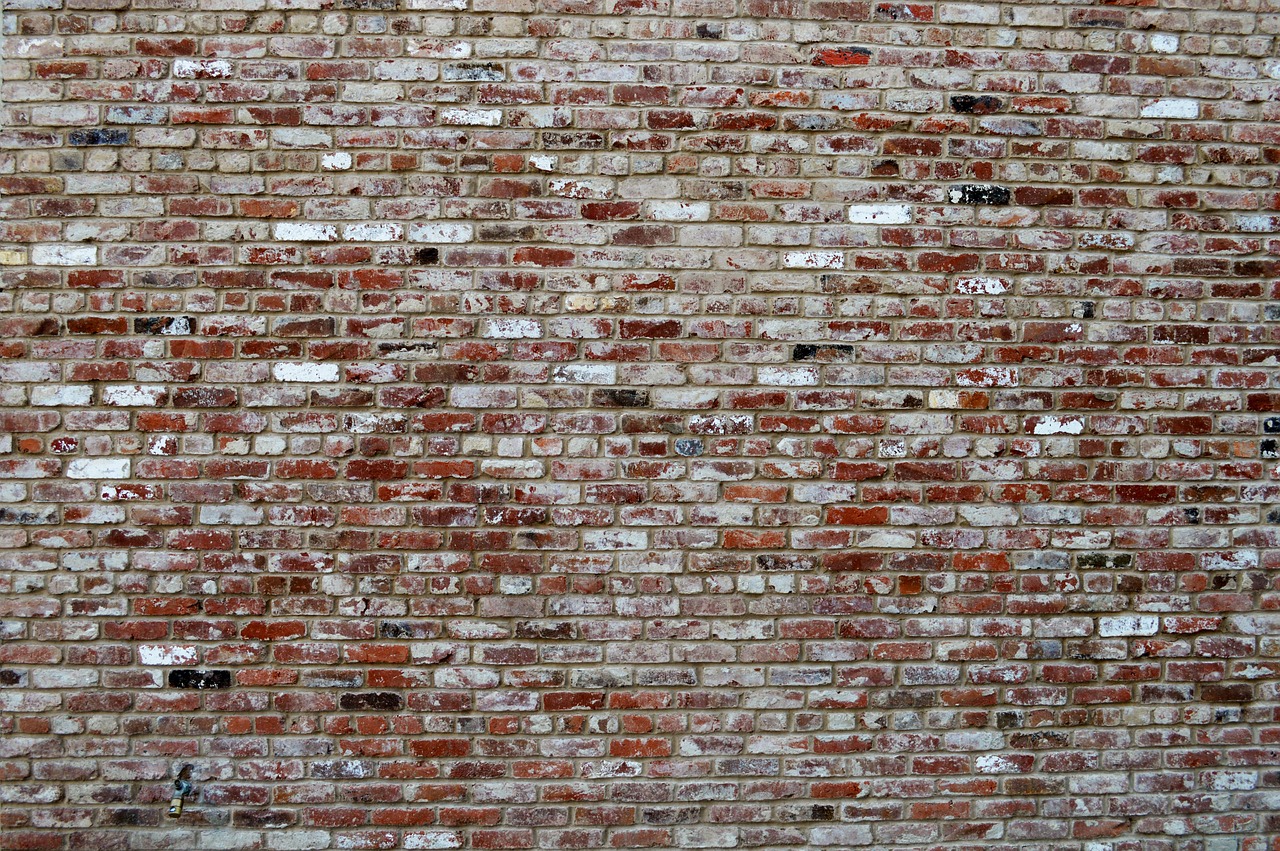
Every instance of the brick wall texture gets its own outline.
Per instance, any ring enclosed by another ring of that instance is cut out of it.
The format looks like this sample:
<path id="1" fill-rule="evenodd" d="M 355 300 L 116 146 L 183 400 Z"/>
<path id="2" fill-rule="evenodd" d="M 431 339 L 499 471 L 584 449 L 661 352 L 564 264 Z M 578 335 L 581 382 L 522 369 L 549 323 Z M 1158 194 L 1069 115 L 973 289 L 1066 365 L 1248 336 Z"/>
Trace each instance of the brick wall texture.
<path id="1" fill-rule="evenodd" d="M 0 188 L 0 850 L 213 851 L 220 849 L 975 849 L 1006 851 L 1276 851 L 1280 846 L 1280 12 L 1274 0 L 957 3 L 860 0 L 9 0 L 4 17 Z M 176 772 L 194 783 L 179 819 L 165 816 Z"/>

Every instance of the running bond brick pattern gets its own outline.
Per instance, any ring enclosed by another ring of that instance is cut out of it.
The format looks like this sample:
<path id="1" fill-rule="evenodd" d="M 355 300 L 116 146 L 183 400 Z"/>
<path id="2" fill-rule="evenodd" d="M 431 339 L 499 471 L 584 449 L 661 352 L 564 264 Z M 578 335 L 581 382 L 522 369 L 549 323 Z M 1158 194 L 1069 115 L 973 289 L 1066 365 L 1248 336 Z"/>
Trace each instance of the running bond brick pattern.
<path id="1" fill-rule="evenodd" d="M 0 850 L 412 849 L 970 849 L 1024 851 L 1273 851 L 1280 841 L 1280 10 L 1272 0 L 956 3 L 849 0 L 7 0 L 0 138 L 0 590 Z M 165 818 L 175 775 L 187 765 L 194 788 L 179 819 Z"/>

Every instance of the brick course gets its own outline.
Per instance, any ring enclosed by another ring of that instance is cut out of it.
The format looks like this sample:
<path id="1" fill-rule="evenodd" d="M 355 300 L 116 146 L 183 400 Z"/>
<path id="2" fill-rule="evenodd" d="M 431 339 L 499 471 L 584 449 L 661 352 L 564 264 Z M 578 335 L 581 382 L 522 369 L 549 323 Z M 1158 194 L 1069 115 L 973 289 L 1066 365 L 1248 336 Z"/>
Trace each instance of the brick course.
<path id="1" fill-rule="evenodd" d="M 1280 848 L 1280 109 L 1279 9 L 1272 0 L 958 3 L 830 0 L 9 0 L 4 17 L 0 179 L 0 850 L 238 849 L 975 848 L 1017 851 L 1275 851 Z M 164 816 L 181 765 L 196 786 L 179 820 Z"/>

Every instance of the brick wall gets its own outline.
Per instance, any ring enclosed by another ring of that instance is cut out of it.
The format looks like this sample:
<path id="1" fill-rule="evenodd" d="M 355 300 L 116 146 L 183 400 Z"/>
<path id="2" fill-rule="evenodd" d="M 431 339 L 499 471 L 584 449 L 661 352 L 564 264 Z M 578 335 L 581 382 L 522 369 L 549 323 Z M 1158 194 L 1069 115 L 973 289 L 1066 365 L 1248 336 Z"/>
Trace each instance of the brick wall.
<path id="1" fill-rule="evenodd" d="M 4 19 L 0 175 L 0 850 L 961 848 L 1054 851 L 1266 851 L 1280 846 L 1280 226 L 1280 11 L 1272 0 L 964 3 L 780 0 L 10 0 Z M 164 817 L 175 771 L 189 764 L 195 789 L 180 820 Z"/>

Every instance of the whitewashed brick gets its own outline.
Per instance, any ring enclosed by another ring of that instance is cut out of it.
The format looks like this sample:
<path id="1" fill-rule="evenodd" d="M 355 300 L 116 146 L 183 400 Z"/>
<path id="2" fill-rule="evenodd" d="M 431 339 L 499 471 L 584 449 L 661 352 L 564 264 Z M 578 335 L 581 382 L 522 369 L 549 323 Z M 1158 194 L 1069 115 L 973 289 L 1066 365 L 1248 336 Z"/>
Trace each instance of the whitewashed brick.
<path id="1" fill-rule="evenodd" d="M 908 224 L 912 221 L 910 205 L 898 204 L 856 204 L 849 207 L 849 222 L 856 224 Z"/>
<path id="2" fill-rule="evenodd" d="M 442 125 L 485 126 L 497 126 L 501 123 L 502 111 L 498 109 L 445 108 L 439 111 L 438 123 Z"/>
<path id="3" fill-rule="evenodd" d="M 173 61 L 172 72 L 174 77 L 180 79 L 211 78 L 232 78 L 234 70 L 232 63 L 226 60 L 198 60 L 182 58 L 178 58 Z"/>
<path id="4" fill-rule="evenodd" d="M 794 387 L 807 386 L 817 386 L 819 377 L 818 370 L 814 367 L 760 367 L 757 371 L 757 378 L 760 384 L 771 386 L 790 386 Z"/>
<path id="5" fill-rule="evenodd" d="M 31 388 L 31 404 L 35 406 L 86 406 L 92 404 L 93 396 L 93 387 L 89 385 L 55 385 L 38 385 Z"/>
<path id="6" fill-rule="evenodd" d="M 121 479 L 130 477 L 130 460 L 126 458 L 76 458 L 69 462 L 66 469 L 67 478 L 80 479 Z"/>
<path id="7" fill-rule="evenodd" d="M 940 22 L 945 23 L 968 24 L 982 24 L 992 25 L 1000 23 L 1000 6 L 965 3 L 945 3 L 938 10 Z"/>
<path id="8" fill-rule="evenodd" d="M 271 831 L 266 834 L 267 848 L 271 851 L 320 851 L 331 847 L 332 836 L 328 831 L 292 828 L 284 831 Z"/>
<path id="9" fill-rule="evenodd" d="M 344 226 L 343 239 L 350 241 L 373 242 L 383 242 L 398 241 L 404 238 L 404 230 L 401 225 L 392 223 L 362 223 Z"/>
<path id="10" fill-rule="evenodd" d="M 984 774 L 1005 774 L 1022 773 L 1023 769 L 1018 761 L 1007 756 L 998 754 L 985 754 L 975 758 L 974 767 L 977 772 Z"/>
<path id="11" fill-rule="evenodd" d="M 1008 292 L 1011 286 L 1009 282 L 1000 278 L 973 277 L 969 278 L 960 278 L 955 281 L 956 293 L 976 295 L 999 295 Z"/>
<path id="12" fill-rule="evenodd" d="M 786 253 L 783 258 L 783 263 L 786 268 L 811 269 L 844 269 L 844 256 L 842 252 L 819 251 L 799 251 Z"/>
<path id="13" fill-rule="evenodd" d="M 1098 628 L 1098 634 L 1102 637 L 1123 637 L 1155 635 L 1159 630 L 1159 617 L 1154 615 L 1124 615 L 1099 617 Z"/>
<path id="14" fill-rule="evenodd" d="M 1191 99 L 1164 99 L 1152 102 L 1144 106 L 1141 111 L 1141 117 L 1148 118 L 1163 118 L 1194 119 L 1199 117 L 1199 102 Z"/>
<path id="15" fill-rule="evenodd" d="M 613 364 L 585 364 L 569 364 L 557 365 L 552 372 L 552 380 L 557 383 L 587 384 L 600 385 L 611 385 L 617 383 L 617 366 Z"/>
<path id="16" fill-rule="evenodd" d="M 417 57 L 437 59 L 466 59 L 473 55 L 474 49 L 470 42 L 458 40 L 452 40 L 409 38 L 406 44 L 406 52 L 410 55 Z M 438 9 L 465 8 L 465 6 L 446 5 L 456 0 L 445 0 L 441 5 L 428 7 Z M 434 0 L 424 0 L 429 4 Z"/>
<path id="17" fill-rule="evenodd" d="M 334 171 L 347 170 L 351 168 L 353 163 L 353 159 L 351 154 L 345 151 L 337 151 L 322 155 L 321 160 L 321 168 L 328 171 Z"/>
<path id="18" fill-rule="evenodd" d="M 272 375 L 277 381 L 294 382 L 335 382 L 339 380 L 340 373 L 338 365 L 333 363 L 275 363 L 272 368 Z"/>
<path id="19" fill-rule="evenodd" d="M 128 407 L 153 407 L 161 403 L 165 396 L 167 391 L 165 387 L 160 385 L 130 385 L 126 386 L 108 386 L 103 389 L 103 401 L 106 405 Z"/>
<path id="20" fill-rule="evenodd" d="M 31 247 L 31 264 L 39 266 L 88 266 L 97 263 L 98 251 L 94 246 L 66 244 L 44 244 Z"/>
<path id="21" fill-rule="evenodd" d="M 439 63 L 435 61 L 414 59 L 393 59 L 375 63 L 373 69 L 374 78 L 378 80 L 409 81 L 433 81 L 439 78 Z"/>
<path id="22" fill-rule="evenodd" d="M 542 327 L 538 321 L 529 319 L 503 318 L 485 320 L 482 327 L 483 336 L 494 339 L 526 339 L 540 338 L 543 334 Z"/>
<path id="23" fill-rule="evenodd" d="M 1280 215 L 1241 215 L 1237 217 L 1237 226 L 1242 232 L 1251 233 L 1273 233 L 1280 232 Z"/>
<path id="24" fill-rule="evenodd" d="M 648 204 L 650 218 L 665 221 L 708 221 L 710 217 L 711 207 L 709 202 L 655 201 Z"/>
<path id="25" fill-rule="evenodd" d="M 426 222 L 411 224 L 409 234 L 409 241 L 425 243 L 466 243 L 472 241 L 474 234 L 474 226 L 468 223 L 453 223 Z"/>
<path id="26" fill-rule="evenodd" d="M 461 834 L 453 831 L 436 830 L 428 831 L 413 831 L 404 833 L 403 848 L 417 850 L 422 849 L 454 849 L 461 848 L 463 843 Z M 420 0 L 411 0 L 411 2 L 420 2 Z"/>
<path id="27" fill-rule="evenodd" d="M 580 199 L 606 199 L 612 197 L 615 187 L 614 181 L 602 178 L 577 177 L 573 178 L 558 178 L 548 181 L 547 189 L 549 194 L 562 197 Z"/>
<path id="28" fill-rule="evenodd" d="M 634 550 L 643 549 L 648 546 L 648 533 L 641 529 L 596 529 L 585 531 L 582 536 L 584 550 L 591 551 Z"/>
<path id="29" fill-rule="evenodd" d="M 274 238 L 281 241 L 320 242 L 334 241 L 338 239 L 337 227 L 333 225 L 298 222 L 282 222 L 274 225 Z"/>
<path id="30" fill-rule="evenodd" d="M 1063 434 L 1078 435 L 1083 433 L 1085 424 L 1083 418 L 1075 417 L 1042 416 L 1036 421 L 1032 433 L 1036 435 L 1052 435 Z"/>
<path id="31" fill-rule="evenodd" d="M 275 128 L 272 132 L 272 142 L 277 147 L 296 149 L 319 148 L 327 148 L 332 147 L 333 142 L 331 134 L 327 131 L 320 129 L 304 127 Z"/>
<path id="32" fill-rule="evenodd" d="M 861 846 L 873 844 L 874 840 L 870 825 L 864 824 L 840 824 L 836 825 L 820 825 L 813 827 L 810 833 L 810 843 L 817 847 L 844 846 Z"/>
<path id="33" fill-rule="evenodd" d="M 233 525 L 260 525 L 264 519 L 264 513 L 262 509 L 247 505 L 206 505 L 200 507 L 199 516 L 199 523 L 212 526 Z"/>

